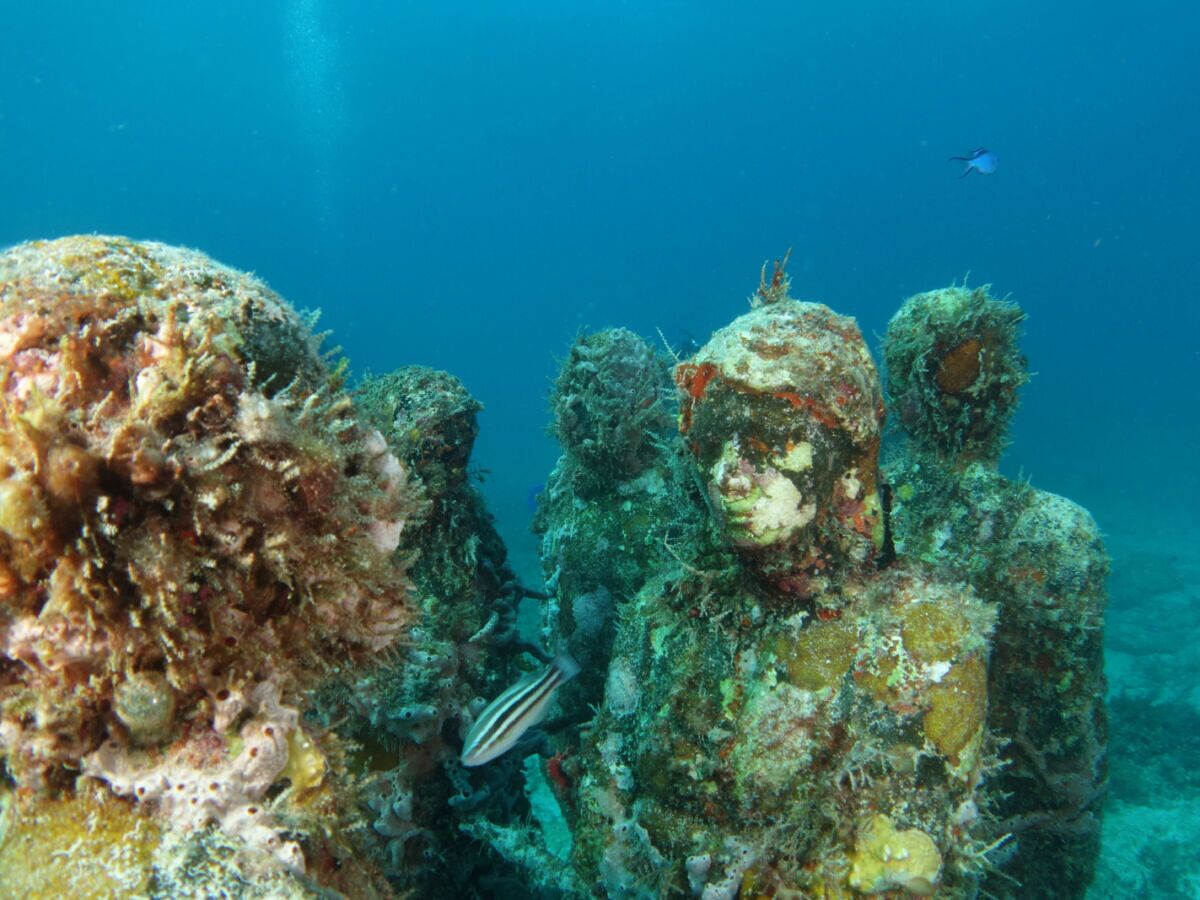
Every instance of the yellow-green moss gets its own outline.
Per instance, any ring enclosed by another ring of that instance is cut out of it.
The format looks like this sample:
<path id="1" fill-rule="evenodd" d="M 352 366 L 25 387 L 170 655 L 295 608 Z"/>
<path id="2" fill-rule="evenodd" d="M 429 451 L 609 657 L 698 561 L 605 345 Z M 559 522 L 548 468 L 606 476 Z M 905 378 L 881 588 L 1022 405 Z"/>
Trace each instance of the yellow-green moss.
<path id="1" fill-rule="evenodd" d="M 83 236 L 76 239 L 76 254 L 65 258 L 64 263 L 77 271 L 77 282 L 85 291 L 108 293 L 124 299 L 132 299 L 160 277 L 162 269 L 144 248 L 135 242 L 121 238 Z"/>
<path id="2" fill-rule="evenodd" d="M 825 866 L 807 868 L 802 871 L 781 871 L 777 865 L 767 861 L 762 861 L 751 866 L 744 874 L 737 897 L 741 900 L 778 900 L 782 898 L 818 898 L 822 900 L 850 900 L 855 894 L 846 886 L 844 875 L 830 875 Z"/>
<path id="3" fill-rule="evenodd" d="M 785 665 L 790 683 L 803 690 L 816 691 L 837 686 L 850 668 L 856 649 L 856 638 L 854 628 L 840 621 L 815 621 L 809 625 L 794 639 L 782 637 L 776 642 L 776 654 Z"/>
<path id="4" fill-rule="evenodd" d="M 151 856 L 160 839 L 159 826 L 123 801 L 98 794 L 85 794 L 72 799 L 41 799 L 28 808 L 20 808 L 9 793 L 5 798 L 0 843 L 0 896 L 37 900 L 84 900 L 147 895 L 151 870 Z"/>
<path id="5" fill-rule="evenodd" d="M 917 895 L 933 894 L 939 882 L 942 864 L 941 856 L 932 838 L 920 829 L 897 830 L 892 820 L 886 815 L 878 814 L 871 817 L 859 831 L 850 860 L 848 883 L 852 888 L 863 893 L 873 894 L 900 888 Z"/>
<path id="6" fill-rule="evenodd" d="M 987 710 L 987 675 L 986 664 L 981 656 L 974 655 L 952 666 L 940 682 L 931 686 L 929 690 L 931 705 L 924 719 L 925 736 L 955 768 L 970 768 L 977 750 Z"/>
<path id="7" fill-rule="evenodd" d="M 876 661 L 875 670 L 864 668 L 855 671 L 855 680 L 859 687 L 866 691 L 877 701 L 881 703 L 889 703 L 895 701 L 897 693 L 895 687 L 898 680 L 899 663 L 895 657 L 885 656 Z"/>
<path id="8" fill-rule="evenodd" d="M 907 604 L 899 612 L 902 622 L 902 637 L 905 650 L 917 662 L 929 662 L 939 660 L 950 660 L 956 657 L 970 632 L 970 624 L 962 612 L 929 602 Z"/>

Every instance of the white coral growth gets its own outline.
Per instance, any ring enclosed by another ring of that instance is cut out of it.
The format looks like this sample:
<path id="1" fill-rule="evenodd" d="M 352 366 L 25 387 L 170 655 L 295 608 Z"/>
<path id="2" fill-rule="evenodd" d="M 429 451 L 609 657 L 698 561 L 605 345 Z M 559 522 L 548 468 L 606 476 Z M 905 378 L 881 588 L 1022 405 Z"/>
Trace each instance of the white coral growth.
<path id="1" fill-rule="evenodd" d="M 268 788 L 280 778 L 289 757 L 289 736 L 298 726 L 298 710 L 280 705 L 278 688 L 271 682 L 262 682 L 246 692 L 244 702 L 252 714 L 239 730 L 240 751 L 231 758 L 226 740 L 215 730 L 196 733 L 155 763 L 147 754 L 129 750 L 110 740 L 84 759 L 84 774 L 107 782 L 115 794 L 153 805 L 157 814 L 174 830 L 195 830 L 214 823 L 225 832 L 241 839 L 245 846 L 244 862 L 251 873 L 265 873 L 282 869 L 297 874 L 304 873 L 304 859 L 298 844 L 284 840 L 279 826 L 261 802 Z M 228 721 L 228 710 L 223 710 L 222 720 Z"/>

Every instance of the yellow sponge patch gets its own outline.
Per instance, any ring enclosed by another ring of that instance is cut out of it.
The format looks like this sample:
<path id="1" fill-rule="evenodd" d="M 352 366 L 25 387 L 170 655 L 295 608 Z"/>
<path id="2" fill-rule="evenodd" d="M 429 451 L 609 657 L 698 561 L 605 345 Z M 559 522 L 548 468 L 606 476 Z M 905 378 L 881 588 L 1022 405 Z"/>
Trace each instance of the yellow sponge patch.
<path id="1" fill-rule="evenodd" d="M 67 897 L 83 900 L 147 895 L 151 873 L 151 857 L 160 837 L 159 826 L 122 800 L 97 794 L 85 794 L 72 799 L 39 799 L 29 804 L 18 803 L 11 792 L 0 796 L 0 897 L 21 897 L 27 900 L 56 900 Z"/>
<path id="2" fill-rule="evenodd" d="M 324 756 L 316 745 L 301 728 L 297 727 L 288 736 L 288 756 L 286 764 L 279 777 L 290 779 L 293 788 L 298 795 L 320 785 L 325 775 L 327 764 Z"/>
<path id="3" fill-rule="evenodd" d="M 857 835 L 854 852 L 850 856 L 849 886 L 862 893 L 876 893 L 896 889 L 903 889 L 918 895 L 928 895 L 934 892 L 940 878 L 942 859 L 934 842 L 928 834 L 918 829 L 897 830 L 889 816 L 878 814 L 869 819 Z"/>
<path id="4" fill-rule="evenodd" d="M 985 662 L 977 653 L 952 666 L 940 682 L 931 686 L 929 690 L 931 706 L 924 719 L 924 734 L 937 749 L 957 770 L 964 771 L 973 768 L 982 734 L 987 707 L 987 671 Z"/>

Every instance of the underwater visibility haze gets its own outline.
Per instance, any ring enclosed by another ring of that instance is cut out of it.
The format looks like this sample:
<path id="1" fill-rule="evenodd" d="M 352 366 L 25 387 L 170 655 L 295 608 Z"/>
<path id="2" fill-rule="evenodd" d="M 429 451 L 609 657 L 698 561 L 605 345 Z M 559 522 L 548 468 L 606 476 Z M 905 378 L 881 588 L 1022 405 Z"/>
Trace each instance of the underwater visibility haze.
<path id="1" fill-rule="evenodd" d="M 1200 475 L 1198 471 L 1200 66 L 1192 45 L 1200 14 L 1190 3 L 883 3 L 386 3 L 376 0 L 87 4 L 7 5 L 0 34 L 0 416 L 0 897 L 1088 897 L 1200 897 Z"/>

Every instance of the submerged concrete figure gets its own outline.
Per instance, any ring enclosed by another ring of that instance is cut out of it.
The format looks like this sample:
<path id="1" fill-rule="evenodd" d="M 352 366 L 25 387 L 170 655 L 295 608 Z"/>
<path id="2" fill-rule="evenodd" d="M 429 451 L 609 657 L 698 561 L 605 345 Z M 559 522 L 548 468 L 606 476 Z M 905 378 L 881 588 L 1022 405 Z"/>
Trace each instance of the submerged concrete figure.
<path id="1" fill-rule="evenodd" d="M 341 836 L 354 834 L 359 816 L 343 743 L 301 716 L 309 692 L 333 666 L 353 667 L 397 645 L 418 613 L 398 543 L 421 515 L 420 492 L 378 432 L 360 418 L 303 317 L 254 277 L 222 266 L 198 252 L 115 237 L 87 236 L 19 245 L 0 253 L 0 672 L 0 897 L 225 895 L 315 897 L 334 890 L 365 898 L 388 895 L 381 874 Z"/>
<path id="2" fill-rule="evenodd" d="M 555 433 L 564 451 L 541 494 L 534 528 L 541 536 L 544 577 L 556 596 L 544 610 L 547 646 L 560 646 L 581 664 L 581 673 L 561 690 L 564 704 L 584 709 L 600 702 L 608 670 L 618 606 L 638 592 L 648 572 L 661 571 L 671 559 L 671 547 L 682 539 L 686 544 L 703 525 L 702 506 L 689 465 L 670 436 L 674 431 L 674 392 L 667 360 L 640 336 L 617 327 L 580 336 L 571 347 L 550 396 Z"/>
<path id="3" fill-rule="evenodd" d="M 949 897 L 971 897 L 990 852 L 982 838 L 983 790 L 996 748 L 984 726 L 987 706 L 986 663 L 995 611 L 969 590 L 891 561 L 877 463 L 883 413 L 881 385 L 856 323 L 820 305 L 791 300 L 781 266 L 760 288 L 755 309 L 720 331 L 675 374 L 680 396 L 679 439 L 664 444 L 653 473 L 639 478 L 658 497 L 638 526 L 669 550 L 623 584 L 602 702 L 568 764 L 574 790 L 564 808 L 572 827 L 572 859 L 578 882 L 623 897 L 689 893 L 710 898 L 769 895 L 849 896 L 896 890 Z M 559 497 L 545 522 L 550 547 L 556 534 L 582 544 L 600 536 L 587 519 L 592 504 Z M 572 606 L 570 560 L 560 556 L 559 607 Z M 673 528 L 672 509 L 702 523 L 683 531 Z M 692 467 L 690 480 L 669 475 L 677 458 Z"/>
<path id="4" fill-rule="evenodd" d="M 619 505 L 640 535 L 659 535 L 668 553 L 645 558 L 621 579 L 602 702 L 563 765 L 573 789 L 561 804 L 577 884 L 625 897 L 686 893 L 709 898 L 789 895 L 847 897 L 894 892 L 952 898 L 1019 891 L 1005 877 L 1029 880 L 1033 896 L 1069 896 L 1090 878 L 1089 838 L 1102 779 L 1104 735 L 1099 656 L 1104 558 L 1088 514 L 1061 498 L 1008 487 L 993 470 L 1026 368 L 1014 342 L 1021 312 L 980 294 L 935 294 L 899 313 L 887 348 L 894 402 L 923 447 L 922 465 L 890 464 L 891 492 L 879 470 L 883 390 L 854 320 L 789 297 L 782 264 L 762 280 L 753 308 L 674 369 L 679 392 L 679 444 L 661 438 L 637 481 L 654 501 Z M 561 546 L 612 546 L 596 517 L 594 483 L 560 480 L 541 523 L 559 585 L 557 609 L 587 608 L 581 555 L 563 556 Z M 698 495 L 674 473 L 681 456 L 691 464 Z M 549 848 L 552 834 L 544 827 L 527 839 Z M 673 520 L 683 510 L 693 525 L 680 532 Z M 1085 835 L 1064 851 L 1063 836 Z"/>
<path id="5" fill-rule="evenodd" d="M 1095 522 L 1086 510 L 1066 499 L 1002 477 L 996 468 L 1028 369 L 1017 345 L 1023 314 L 1017 305 L 992 298 L 986 288 L 951 287 L 910 297 L 892 319 L 885 338 L 889 398 L 906 439 L 888 453 L 884 469 L 893 491 L 891 525 L 899 556 L 924 562 L 948 577 L 968 582 L 982 598 L 997 605 L 999 616 L 989 669 L 989 729 L 1002 739 L 1004 767 L 993 779 L 993 834 L 1011 834 L 1009 863 L 984 886 L 991 895 L 1036 898 L 1082 897 L 1091 879 L 1099 848 L 1101 806 L 1105 788 L 1107 727 L 1102 651 L 1108 560 Z"/>
<path id="6" fill-rule="evenodd" d="M 895 421 L 924 449 L 946 464 L 960 465 L 977 460 L 995 464 L 1005 446 L 1009 422 L 1017 407 L 1019 389 L 1028 381 L 1027 363 L 1018 346 L 1019 329 L 1026 316 L 1017 305 L 990 297 L 985 288 L 954 287 L 919 294 L 909 299 L 890 321 L 883 350 L 888 377 L 889 404 Z"/>

